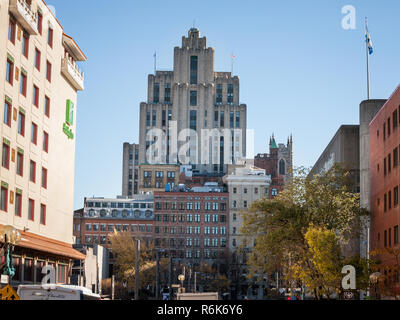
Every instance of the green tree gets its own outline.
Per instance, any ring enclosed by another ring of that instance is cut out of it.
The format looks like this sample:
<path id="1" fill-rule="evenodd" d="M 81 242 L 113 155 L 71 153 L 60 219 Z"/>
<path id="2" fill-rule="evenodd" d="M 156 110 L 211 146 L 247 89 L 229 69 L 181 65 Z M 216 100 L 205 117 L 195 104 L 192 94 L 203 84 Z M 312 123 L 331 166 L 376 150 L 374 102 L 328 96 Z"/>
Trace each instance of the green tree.
<path id="1" fill-rule="evenodd" d="M 311 175 L 307 169 L 301 168 L 295 172 L 291 181 L 283 191 L 275 198 L 271 200 L 265 199 L 254 202 L 248 211 L 242 214 L 244 220 L 242 230 L 249 240 L 255 239 L 255 245 L 248 261 L 250 275 L 262 272 L 267 273 L 273 272 L 278 269 L 287 276 L 287 280 L 295 283 L 301 281 L 302 277 L 290 270 L 295 265 L 308 270 L 307 274 L 313 281 L 317 281 L 316 277 L 320 277 L 310 259 L 310 247 L 305 236 L 310 227 L 321 228 L 334 231 L 340 246 L 344 246 L 354 237 L 358 236 L 360 217 L 368 213 L 359 207 L 359 194 L 351 191 L 349 180 L 349 173 L 335 164 L 331 169 L 316 175 Z M 315 298 L 320 299 L 326 291 L 315 288 L 314 293 Z"/>

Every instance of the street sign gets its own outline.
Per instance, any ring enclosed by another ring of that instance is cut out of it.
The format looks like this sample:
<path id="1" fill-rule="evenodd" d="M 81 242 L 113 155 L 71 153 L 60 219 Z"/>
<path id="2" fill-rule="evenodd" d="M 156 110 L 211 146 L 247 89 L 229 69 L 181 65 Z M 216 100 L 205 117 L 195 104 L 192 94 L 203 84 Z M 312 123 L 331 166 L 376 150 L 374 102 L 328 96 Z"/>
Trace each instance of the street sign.
<path id="1" fill-rule="evenodd" d="M 0 300 L 20 300 L 20 298 L 10 285 L 8 285 L 1 289 L 0 290 Z"/>

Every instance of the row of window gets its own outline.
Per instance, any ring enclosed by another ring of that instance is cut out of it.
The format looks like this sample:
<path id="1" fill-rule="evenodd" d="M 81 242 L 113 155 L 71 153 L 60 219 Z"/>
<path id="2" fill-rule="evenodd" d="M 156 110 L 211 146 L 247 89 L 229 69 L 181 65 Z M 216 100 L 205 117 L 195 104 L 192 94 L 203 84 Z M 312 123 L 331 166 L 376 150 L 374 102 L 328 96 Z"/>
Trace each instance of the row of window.
<path id="1" fill-rule="evenodd" d="M 176 215 L 178 214 L 167 215 L 169 214 L 156 214 L 155 217 L 155 221 L 172 222 L 195 222 L 200 223 L 201 221 L 201 215 L 199 214 L 186 214 L 186 216 L 182 214 Z M 205 222 L 224 223 L 226 222 L 226 215 L 220 215 L 216 214 L 212 215 L 206 213 L 203 217 L 203 221 Z"/>
<path id="2" fill-rule="evenodd" d="M 168 227 L 166 226 L 162 227 L 156 226 L 155 229 L 155 233 L 157 234 L 161 233 L 168 234 L 201 234 L 201 227 L 199 226 L 195 226 L 177 227 Z M 205 226 L 207 227 L 203 227 L 203 233 L 205 234 L 222 235 L 226 235 L 226 227 L 211 227 Z"/>
<path id="3" fill-rule="evenodd" d="M 176 203 L 178 202 L 156 202 L 155 205 L 155 209 L 158 210 L 188 210 L 193 211 L 191 210 L 199 211 L 203 209 L 203 210 L 208 211 L 225 211 L 226 209 L 226 203 L 224 202 L 218 203 L 220 202 L 204 202 L 203 204 L 200 202 L 186 202 L 186 206 L 183 202 Z"/>
<path id="4" fill-rule="evenodd" d="M 153 172 L 151 171 L 144 171 L 143 173 L 143 177 L 146 178 L 151 178 L 153 176 Z M 164 176 L 164 171 L 155 171 L 155 177 L 158 178 L 163 178 Z M 168 178 L 175 178 L 175 172 L 173 171 L 168 171 L 167 173 L 166 171 L 167 177 Z"/>
<path id="5" fill-rule="evenodd" d="M 393 151 L 393 152 L 388 154 L 388 156 L 384 158 L 384 176 L 391 173 L 392 167 L 395 168 L 399 165 L 399 147 L 396 147 Z M 377 166 L 378 173 L 380 169 L 379 163 Z M 393 158 L 393 163 L 392 161 Z"/>
<path id="6" fill-rule="evenodd" d="M 88 231 L 93 231 L 97 232 L 98 231 L 102 232 L 107 231 L 111 232 L 115 230 L 118 231 L 144 232 L 148 233 L 153 231 L 153 225 L 144 225 L 130 224 L 132 225 L 126 224 L 94 224 L 86 223 L 85 226 L 85 230 Z M 80 224 L 75 224 L 74 227 L 74 231 L 80 231 Z"/>
<path id="7" fill-rule="evenodd" d="M 3 139 L 2 156 L 2 167 L 8 170 L 10 169 L 10 157 L 13 162 L 15 161 L 15 150 L 10 151 L 10 143 L 7 139 Z M 24 151 L 18 147 L 16 155 L 16 174 L 23 177 L 24 171 L 23 173 L 24 163 Z M 30 182 L 36 183 L 36 166 L 37 168 L 36 161 L 30 160 L 30 167 L 29 178 Z M 42 166 L 41 183 L 41 188 L 47 189 L 47 180 L 48 172 L 46 168 Z"/>
<path id="8" fill-rule="evenodd" d="M 90 201 L 86 203 L 86 207 L 103 208 L 128 208 L 126 209 L 135 208 L 142 208 L 140 209 L 149 208 L 153 208 L 153 203 L 136 203 L 110 202 L 112 203 L 106 202 L 90 202 Z"/>
<path id="9" fill-rule="evenodd" d="M 15 74 L 15 78 L 18 82 L 20 76 L 20 87 L 19 91 L 25 98 L 27 95 L 27 78 L 28 76 L 26 71 L 21 67 L 21 72 L 19 76 L 19 69 Z M 6 72 L 6 81 L 11 85 L 13 85 L 14 79 L 14 62 L 13 58 L 9 55 L 7 59 Z M 40 90 L 37 85 L 33 84 L 32 97 L 32 103 L 35 107 L 39 108 L 40 100 Z M 50 117 L 50 98 L 45 94 L 44 101 L 44 114 L 48 117 Z M 48 81 L 51 81 L 51 66 L 50 62 L 47 62 L 46 77 Z"/>
<path id="10" fill-rule="evenodd" d="M 389 138 L 391 134 L 392 130 L 394 132 L 397 128 L 399 126 L 400 120 L 399 113 L 400 115 L 400 107 L 399 105 L 399 109 L 395 109 L 392 114 L 392 117 L 388 117 L 386 122 L 383 125 L 383 140 L 385 141 L 387 137 Z M 377 130 L 377 136 L 379 139 L 379 130 Z"/>
<path id="11" fill-rule="evenodd" d="M 22 217 L 22 203 L 23 197 L 22 190 L 18 189 L 14 192 L 8 190 L 8 185 L 2 182 L 0 196 L 0 210 L 4 212 L 8 212 L 8 203 L 15 203 L 15 213 L 14 211 L 15 216 Z M 31 199 L 28 199 L 28 219 L 31 221 L 35 221 L 35 200 Z M 40 204 L 40 224 L 46 225 L 46 204 Z M 14 200 L 14 193 L 16 198 Z M 8 198 L 10 193 L 10 199 Z"/>
<path id="12" fill-rule="evenodd" d="M 392 209 L 392 205 L 393 203 L 393 207 L 397 207 L 399 203 L 399 187 L 397 186 L 393 189 L 393 193 L 392 192 L 392 190 L 391 190 L 384 194 L 384 212 L 388 212 L 387 211 Z M 378 206 L 380 201 L 378 197 Z M 393 197 L 392 198 L 392 193 L 393 195 Z"/>
<path id="13" fill-rule="evenodd" d="M 201 239 L 199 238 L 165 238 L 159 239 L 161 238 L 156 238 L 155 241 L 155 246 L 172 247 L 184 247 L 182 246 L 191 247 L 201 247 Z M 226 238 L 204 238 L 203 241 L 203 246 L 206 247 L 222 247 L 222 248 L 226 247 Z"/>
<path id="14" fill-rule="evenodd" d="M 393 227 L 393 237 L 392 234 L 392 228 L 390 228 L 386 230 L 384 230 L 384 247 L 392 247 L 392 241 L 393 239 L 393 244 L 395 245 L 399 244 L 399 229 L 398 225 Z M 380 233 L 378 233 L 378 242 L 380 242 Z"/>

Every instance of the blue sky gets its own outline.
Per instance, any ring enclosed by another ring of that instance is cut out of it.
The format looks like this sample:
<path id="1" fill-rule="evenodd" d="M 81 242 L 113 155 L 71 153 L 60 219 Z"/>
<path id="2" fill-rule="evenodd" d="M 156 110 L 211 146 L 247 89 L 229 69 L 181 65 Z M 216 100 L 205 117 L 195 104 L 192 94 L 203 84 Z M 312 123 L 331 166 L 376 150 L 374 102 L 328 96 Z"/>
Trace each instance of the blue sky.
<path id="1" fill-rule="evenodd" d="M 354 124 L 358 122 L 359 103 L 366 98 L 366 78 L 364 34 L 364 17 L 368 16 L 369 28 L 374 46 L 374 53 L 371 57 L 371 98 L 388 98 L 400 81 L 400 44 L 398 40 L 400 0 L 345 0 L 318 1 L 314 0 L 249 1 L 190 1 L 74 0 L 48 0 L 47 4 L 55 7 L 57 16 L 67 34 L 72 35 L 89 59 L 81 66 L 85 73 L 85 91 L 79 93 L 77 111 L 75 194 L 75 208 L 82 207 L 84 196 L 114 196 L 121 193 L 122 155 L 122 142 L 138 142 L 139 103 L 147 98 L 147 75 L 153 72 L 153 55 L 156 50 L 160 69 L 173 69 L 173 47 L 181 45 L 181 38 L 194 23 L 207 38 L 208 45 L 215 48 L 215 71 L 231 71 L 231 52 L 236 56 L 234 72 L 241 80 L 240 101 L 248 105 L 248 128 L 255 129 L 255 152 L 266 152 L 269 138 L 273 131 L 278 142 L 284 142 L 292 132 L 294 140 L 294 166 L 312 166 L 341 124 Z M 341 26 L 342 15 L 341 10 L 344 5 L 353 5 L 356 10 L 356 30 L 344 30 Z"/>

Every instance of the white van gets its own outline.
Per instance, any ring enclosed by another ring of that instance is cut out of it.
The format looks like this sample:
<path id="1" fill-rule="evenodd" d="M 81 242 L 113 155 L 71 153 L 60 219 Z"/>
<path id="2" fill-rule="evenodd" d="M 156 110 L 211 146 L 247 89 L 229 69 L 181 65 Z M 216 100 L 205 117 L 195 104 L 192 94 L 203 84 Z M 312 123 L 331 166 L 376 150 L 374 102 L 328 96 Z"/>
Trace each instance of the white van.
<path id="1" fill-rule="evenodd" d="M 88 288 L 83 287 L 79 286 L 71 285 L 41 284 L 43 285 L 19 285 L 17 293 L 21 300 L 101 300 L 100 295 L 92 293 Z"/>

